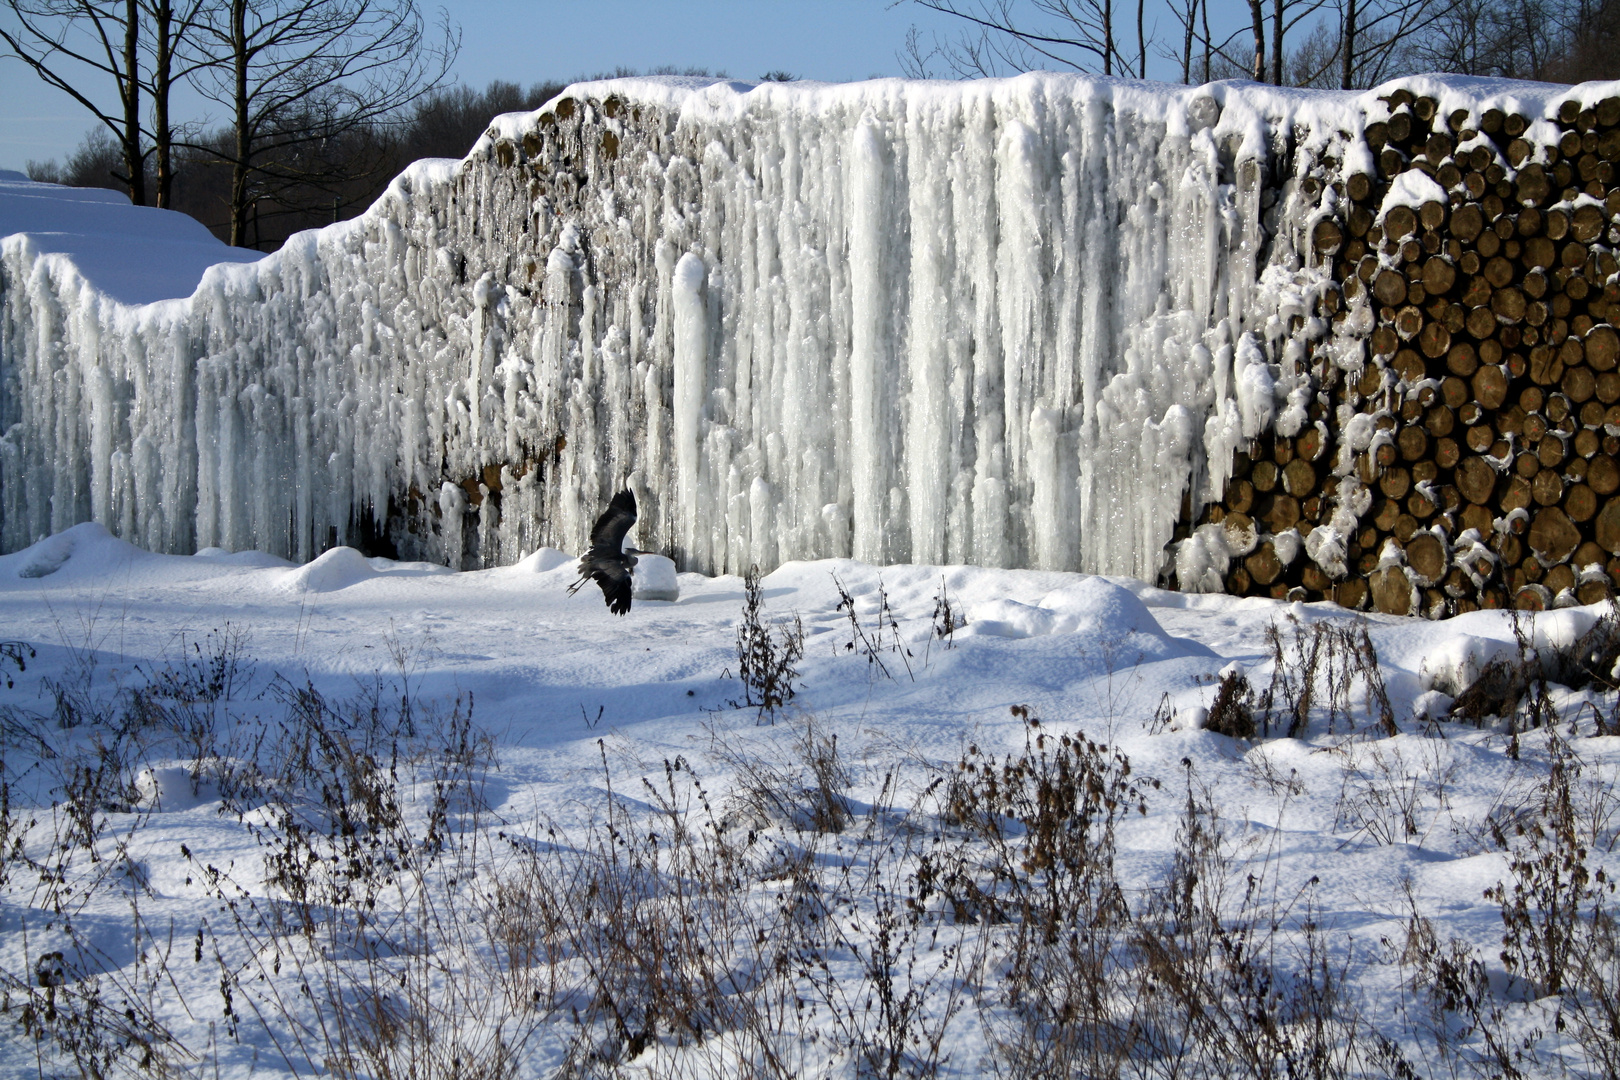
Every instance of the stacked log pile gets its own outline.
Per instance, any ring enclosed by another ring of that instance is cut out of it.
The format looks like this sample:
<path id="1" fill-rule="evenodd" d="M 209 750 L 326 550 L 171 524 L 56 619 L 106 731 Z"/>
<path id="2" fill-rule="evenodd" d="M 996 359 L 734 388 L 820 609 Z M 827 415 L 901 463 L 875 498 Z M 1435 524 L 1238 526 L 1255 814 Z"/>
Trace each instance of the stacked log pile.
<path id="1" fill-rule="evenodd" d="M 1378 169 L 1337 179 L 1337 212 L 1316 222 L 1311 239 L 1339 286 L 1324 310 L 1345 330 L 1352 313 L 1371 310 L 1366 364 L 1358 375 L 1320 360 L 1312 365 L 1318 391 L 1309 426 L 1296 437 L 1266 436 L 1238 454 L 1223 499 L 1199 520 L 1224 525 L 1235 555 L 1224 580 L 1231 594 L 1336 600 L 1345 606 L 1435 617 L 1487 607 L 1549 608 L 1604 600 L 1620 583 L 1620 284 L 1611 226 L 1620 210 L 1620 97 L 1589 107 L 1567 100 L 1552 123 L 1496 110 L 1440 115 L 1435 101 L 1400 90 L 1386 98 L 1390 116 L 1365 130 Z M 1306 557 L 1299 544 L 1344 506 L 1355 489 L 1355 527 L 1339 561 Z M 1445 193 L 1410 206 L 1385 199 L 1393 182 L 1418 169 L 1435 183 L 1403 181 L 1400 190 Z"/>

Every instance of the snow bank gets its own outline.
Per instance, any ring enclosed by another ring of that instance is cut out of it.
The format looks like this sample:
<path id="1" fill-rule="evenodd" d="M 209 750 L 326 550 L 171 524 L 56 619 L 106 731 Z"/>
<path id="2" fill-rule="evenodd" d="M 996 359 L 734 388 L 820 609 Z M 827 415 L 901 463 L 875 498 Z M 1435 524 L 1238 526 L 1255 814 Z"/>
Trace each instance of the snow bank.
<path id="1" fill-rule="evenodd" d="M 1364 120 L 1384 110 L 1375 95 L 1291 92 L 1244 84 L 1174 87 L 1066 75 L 959 83 L 765 84 L 644 79 L 575 85 L 538 113 L 500 117 L 464 162 L 418 162 L 360 219 L 294 237 L 276 256 L 207 270 L 184 298 L 131 307 L 138 294 L 100 274 L 150 264 L 99 242 L 52 248 L 34 232 L 0 244 L 0 550 L 14 550 L 87 519 L 155 552 L 254 548 L 300 560 L 358 540 L 357 524 L 373 518 L 400 556 L 470 567 L 513 563 L 543 545 L 578 550 L 606 497 L 625 484 L 637 491 L 646 539 L 687 569 L 726 571 L 820 557 L 1088 570 L 1155 580 L 1179 515 L 1220 494 L 1233 447 L 1269 425 L 1300 425 L 1311 389 L 1296 364 L 1330 327 L 1309 313 L 1326 277 L 1307 257 L 1307 227 L 1332 205 L 1337 162 L 1356 162 Z M 0 190 L 0 233 L 14 228 L 31 198 L 87 224 L 111 207 L 104 195 L 66 196 L 9 178 Z M 1537 116 L 1568 90 L 1472 80 L 1413 80 L 1449 109 L 1544 95 Z M 1188 555 L 1188 578 L 1209 579 L 1227 553 L 1213 538 Z M 176 269 L 155 290 L 177 296 L 189 280 Z"/>
<path id="2" fill-rule="evenodd" d="M 116 191 L 35 183 L 19 172 L 0 170 L 0 238 L 5 238 L 5 258 L 47 265 L 62 285 L 70 288 L 75 273 L 96 293 L 123 304 L 135 305 L 192 295 L 208 267 L 223 263 L 252 263 L 264 257 L 261 253 L 227 246 L 212 235 L 199 221 L 182 213 L 131 205 L 127 197 Z"/>

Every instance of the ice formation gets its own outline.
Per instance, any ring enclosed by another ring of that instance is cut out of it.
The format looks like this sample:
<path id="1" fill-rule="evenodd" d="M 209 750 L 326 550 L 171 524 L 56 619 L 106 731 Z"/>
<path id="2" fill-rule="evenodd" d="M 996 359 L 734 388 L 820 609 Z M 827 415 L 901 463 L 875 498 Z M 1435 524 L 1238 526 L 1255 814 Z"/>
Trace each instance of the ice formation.
<path id="1" fill-rule="evenodd" d="M 0 241 L 0 550 L 13 551 L 85 519 L 154 551 L 254 548 L 300 560 L 361 539 L 401 557 L 468 567 L 512 563 L 544 545 L 578 550 L 607 495 L 628 483 L 643 509 L 638 546 L 668 550 L 685 570 L 719 571 L 841 554 L 872 562 L 973 563 L 1158 577 L 1177 518 L 1220 493 L 1233 448 L 1266 428 L 1300 427 L 1311 388 L 1295 371 L 1306 342 L 1329 333 L 1313 304 L 1327 277 L 1306 252 L 1309 225 L 1332 206 L 1334 164 L 1354 157 L 1370 95 L 1289 92 L 1236 83 L 1191 88 L 1032 74 L 1006 81 L 826 85 L 630 80 L 575 85 L 538 113 L 500 117 L 465 161 L 418 162 L 362 218 L 294 237 L 279 253 L 246 265 L 219 265 L 157 304 L 128 304 L 25 234 Z M 1184 586 L 1209 577 L 1231 548 L 1215 534 L 1182 546 Z"/>

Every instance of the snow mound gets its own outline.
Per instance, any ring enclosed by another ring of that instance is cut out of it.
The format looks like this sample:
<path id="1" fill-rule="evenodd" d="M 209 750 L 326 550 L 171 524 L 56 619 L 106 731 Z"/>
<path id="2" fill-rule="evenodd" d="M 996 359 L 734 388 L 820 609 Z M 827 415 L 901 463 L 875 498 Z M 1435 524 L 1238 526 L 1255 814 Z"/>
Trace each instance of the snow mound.
<path id="1" fill-rule="evenodd" d="M 216 264 L 257 262 L 264 253 L 226 246 L 190 215 L 154 208 L 133 206 L 122 193 L 104 189 L 67 187 L 31 181 L 22 173 L 0 170 L 0 238 L 19 233 L 26 237 L 9 243 L 27 243 L 35 255 L 65 255 L 83 278 L 105 295 L 130 305 L 191 296 L 207 268 Z"/>
<path id="2" fill-rule="evenodd" d="M 1078 576 L 1076 581 L 1048 591 L 1035 606 L 1002 597 L 973 604 L 968 608 L 965 636 L 985 635 L 1016 638 L 1063 634 L 1089 639 L 1104 647 L 1126 646 L 1149 660 L 1184 655 L 1191 644 L 1171 638 L 1136 594 L 1102 577 Z"/>
<path id="3" fill-rule="evenodd" d="M 637 564 L 633 569 L 632 594 L 635 600 L 677 601 L 681 595 L 674 561 L 664 556 L 652 554 L 637 555 Z"/>
<path id="4" fill-rule="evenodd" d="M 335 592 L 377 576 L 377 572 L 360 552 L 354 548 L 341 546 L 326 552 L 312 562 L 288 572 L 286 582 L 294 591 L 315 592 Z"/>
<path id="5" fill-rule="evenodd" d="M 997 599 L 973 605 L 968 611 L 968 628 L 962 632 L 964 636 L 987 635 L 1014 638 L 1034 637 L 1054 633 L 1058 621 L 1052 612 L 1009 599 Z"/>
<path id="6" fill-rule="evenodd" d="M 296 566 L 292 561 L 276 556 L 253 550 L 233 552 L 221 547 L 210 547 L 201 549 L 195 553 L 194 558 L 225 565 L 257 569 L 286 568 Z"/>
<path id="7" fill-rule="evenodd" d="M 7 578 L 30 580 L 50 577 L 71 563 L 75 576 L 99 576 L 123 568 L 135 557 L 144 553 L 132 545 L 113 536 L 99 523 L 86 522 L 41 540 L 18 552 L 0 557 L 0 580 Z"/>
<path id="8" fill-rule="evenodd" d="M 546 573 L 574 562 L 574 557 L 555 548 L 542 547 L 514 564 L 514 569 L 531 573 Z"/>
<path id="9" fill-rule="evenodd" d="M 309 563 L 287 572 L 283 580 L 284 587 L 296 592 L 335 592 L 381 576 L 428 576 L 454 574 L 449 568 L 425 562 L 399 562 L 382 557 L 367 557 L 353 547 L 339 546 L 328 551 Z"/>
<path id="10" fill-rule="evenodd" d="M 1424 691 L 1439 691 L 1453 697 L 1472 684 L 1489 664 L 1498 659 L 1511 660 L 1517 656 L 1517 645 L 1514 641 L 1485 638 L 1467 634 L 1458 634 L 1442 640 L 1426 652 L 1417 665 L 1420 683 Z"/>

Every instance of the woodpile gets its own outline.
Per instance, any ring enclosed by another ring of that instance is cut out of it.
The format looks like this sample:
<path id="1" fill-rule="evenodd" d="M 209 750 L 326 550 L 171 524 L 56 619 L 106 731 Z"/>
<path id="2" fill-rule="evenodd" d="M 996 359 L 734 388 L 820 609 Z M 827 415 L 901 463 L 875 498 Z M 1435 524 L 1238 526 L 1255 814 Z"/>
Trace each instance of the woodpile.
<path id="1" fill-rule="evenodd" d="M 1620 581 L 1620 316 L 1620 286 L 1611 225 L 1620 211 L 1620 97 L 1589 106 L 1565 101 L 1552 124 L 1497 110 L 1441 116 L 1434 101 L 1399 90 L 1386 99 L 1391 115 L 1365 129 L 1377 170 L 1336 179 L 1338 213 L 1316 223 L 1310 238 L 1341 289 L 1324 300 L 1325 314 L 1342 324 L 1351 311 L 1368 304 L 1374 317 L 1359 378 L 1322 361 L 1313 368 L 1318 392 L 1307 427 L 1296 437 L 1267 436 L 1238 454 L 1223 501 L 1205 511 L 1199 522 L 1224 524 L 1228 536 L 1310 535 L 1342 505 L 1343 467 L 1367 491 L 1337 577 L 1303 553 L 1280 559 L 1276 540 L 1263 540 L 1231 562 L 1225 585 L 1232 594 L 1336 600 L 1345 606 L 1435 617 L 1487 607 L 1541 608 L 1605 600 Z M 1392 181 L 1413 169 L 1434 181 L 1403 182 L 1401 190 L 1445 193 L 1415 205 L 1385 205 Z M 1341 427 L 1340 415 L 1370 416 L 1374 434 L 1360 450 Z"/>

